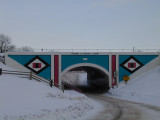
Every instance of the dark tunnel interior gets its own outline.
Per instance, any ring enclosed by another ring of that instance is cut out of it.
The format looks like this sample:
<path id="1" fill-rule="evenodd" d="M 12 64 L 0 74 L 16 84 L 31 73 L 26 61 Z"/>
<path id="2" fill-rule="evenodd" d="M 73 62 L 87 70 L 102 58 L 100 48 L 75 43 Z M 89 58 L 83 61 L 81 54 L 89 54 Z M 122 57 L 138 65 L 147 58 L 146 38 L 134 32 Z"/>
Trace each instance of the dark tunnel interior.
<path id="1" fill-rule="evenodd" d="M 81 66 L 83 67 L 77 67 L 70 70 L 71 71 L 83 71 L 87 73 L 87 86 L 85 85 L 86 86 L 82 85 L 78 85 L 78 84 L 74 87 L 76 87 L 82 91 L 82 92 L 87 93 L 104 93 L 108 91 L 109 89 L 109 78 L 107 74 L 103 71 L 97 68 L 93 67 L 85 66 Z"/>

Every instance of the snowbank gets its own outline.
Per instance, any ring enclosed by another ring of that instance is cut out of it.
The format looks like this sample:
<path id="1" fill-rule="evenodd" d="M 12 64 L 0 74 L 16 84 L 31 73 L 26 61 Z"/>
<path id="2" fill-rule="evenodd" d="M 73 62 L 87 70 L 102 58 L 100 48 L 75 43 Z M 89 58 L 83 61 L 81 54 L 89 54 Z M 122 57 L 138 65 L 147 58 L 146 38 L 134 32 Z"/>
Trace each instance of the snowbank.
<path id="1" fill-rule="evenodd" d="M 105 95 L 112 96 L 118 98 L 119 98 L 132 101 L 139 102 L 152 105 L 160 106 L 160 66 L 157 67 L 151 71 L 148 72 L 142 75 L 135 79 L 128 82 L 126 86 L 124 83 L 119 86 L 119 87 L 114 89 L 110 89 L 109 93 L 108 93 Z"/>
<path id="2" fill-rule="evenodd" d="M 52 119 L 60 120 L 64 119 L 62 120 L 80 119 L 87 118 L 88 114 L 93 114 L 97 111 L 93 108 L 97 107 L 101 107 L 98 104 L 88 98 L 84 95 L 76 92 L 74 91 L 67 91 L 63 92 L 57 88 L 51 88 L 44 83 L 26 79 L 27 78 L 20 78 L 16 76 L 12 75 L 7 75 L 3 74 L 0 78 L 0 120 L 54 120 Z M 13 70 L 13 69 L 0 63 L 0 67 L 4 69 L 8 69 Z"/>

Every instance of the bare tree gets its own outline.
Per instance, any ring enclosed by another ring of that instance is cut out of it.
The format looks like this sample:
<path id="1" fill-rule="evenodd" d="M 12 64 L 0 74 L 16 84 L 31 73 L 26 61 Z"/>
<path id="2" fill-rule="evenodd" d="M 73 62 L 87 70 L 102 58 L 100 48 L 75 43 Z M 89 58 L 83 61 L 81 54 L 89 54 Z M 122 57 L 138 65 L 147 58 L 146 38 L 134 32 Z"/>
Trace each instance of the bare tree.
<path id="1" fill-rule="evenodd" d="M 33 48 L 32 48 L 28 46 L 23 46 L 25 47 L 21 47 L 16 50 L 19 52 L 33 52 L 34 51 Z"/>
<path id="2" fill-rule="evenodd" d="M 11 42 L 12 42 L 10 38 L 7 36 L 3 34 L 0 34 L 0 53 L 2 53 L 11 51 L 15 51 L 15 47 L 16 49 L 15 45 L 12 45 Z"/>
<path id="3" fill-rule="evenodd" d="M 7 48 L 6 52 L 12 51 L 15 52 L 16 50 L 16 46 L 14 45 L 9 45 Z"/>

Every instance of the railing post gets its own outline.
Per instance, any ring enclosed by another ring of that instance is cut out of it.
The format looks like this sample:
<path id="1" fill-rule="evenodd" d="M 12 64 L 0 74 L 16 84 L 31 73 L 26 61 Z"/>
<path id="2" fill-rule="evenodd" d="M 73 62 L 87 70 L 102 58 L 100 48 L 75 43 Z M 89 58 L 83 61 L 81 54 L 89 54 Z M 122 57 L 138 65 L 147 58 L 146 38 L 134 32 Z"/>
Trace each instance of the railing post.
<path id="1" fill-rule="evenodd" d="M 135 47 L 133 47 L 133 52 L 135 52 Z"/>
<path id="2" fill-rule="evenodd" d="M 30 80 L 32 80 L 32 71 L 30 71 Z"/>
<path id="3" fill-rule="evenodd" d="M 2 68 L 0 68 L 0 75 L 2 75 Z"/>

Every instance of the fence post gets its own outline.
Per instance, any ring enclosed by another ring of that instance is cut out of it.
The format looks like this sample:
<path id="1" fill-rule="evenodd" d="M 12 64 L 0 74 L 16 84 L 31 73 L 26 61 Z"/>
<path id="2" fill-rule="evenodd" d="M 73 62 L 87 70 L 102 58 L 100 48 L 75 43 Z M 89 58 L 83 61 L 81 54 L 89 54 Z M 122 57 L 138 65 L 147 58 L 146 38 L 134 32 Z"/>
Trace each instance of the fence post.
<path id="1" fill-rule="evenodd" d="M 53 80 L 51 78 L 50 83 L 50 87 L 54 86 L 53 85 Z"/>
<path id="2" fill-rule="evenodd" d="M 32 71 L 30 71 L 30 80 L 32 80 Z"/>
<path id="3" fill-rule="evenodd" d="M 64 94 L 64 84 L 62 82 L 62 90 Z"/>
<path id="4" fill-rule="evenodd" d="M 2 68 L 0 68 L 0 75 L 2 75 Z"/>

